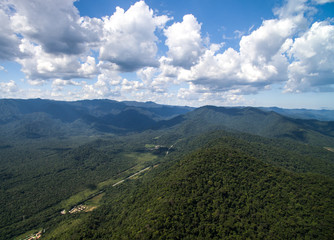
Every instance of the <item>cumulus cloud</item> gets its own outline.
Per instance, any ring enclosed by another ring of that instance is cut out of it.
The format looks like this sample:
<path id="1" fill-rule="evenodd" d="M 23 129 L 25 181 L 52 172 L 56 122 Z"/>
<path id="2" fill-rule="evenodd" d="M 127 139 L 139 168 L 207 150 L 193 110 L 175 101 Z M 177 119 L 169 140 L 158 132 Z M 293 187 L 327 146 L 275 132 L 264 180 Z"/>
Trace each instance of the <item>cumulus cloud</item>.
<path id="1" fill-rule="evenodd" d="M 54 79 L 52 82 L 51 86 L 52 90 L 52 94 L 54 94 L 54 96 L 63 96 L 62 95 L 58 94 L 64 92 L 64 89 L 68 86 L 79 86 L 83 85 L 79 82 L 72 80 Z"/>
<path id="2" fill-rule="evenodd" d="M 89 56 L 83 59 L 81 59 L 82 63 L 79 60 L 77 56 L 73 55 L 60 54 L 56 55 L 44 52 L 41 45 L 36 45 L 25 39 L 23 39 L 20 45 L 20 51 L 25 54 L 29 57 L 22 58 L 17 60 L 22 66 L 22 70 L 30 80 L 37 81 L 44 81 L 50 79 L 54 79 L 58 78 L 62 79 L 67 80 L 74 78 L 89 78 L 93 77 L 97 74 L 98 70 L 96 66 L 95 59 Z"/>
<path id="3" fill-rule="evenodd" d="M 92 33 L 85 28 L 81 27 L 81 21 L 79 13 L 73 4 L 74 0 L 59 0 L 55 1 L 51 0 L 36 0 L 32 1 L 20 0 L 9 0 L 14 12 L 14 13 L 11 17 L 12 24 L 14 31 L 20 33 L 23 37 L 41 45 L 44 51 L 48 53 L 59 54 L 79 54 L 85 52 L 87 49 L 87 42 L 96 41 L 97 39 Z"/>
<path id="4" fill-rule="evenodd" d="M 274 10 L 277 18 L 263 21 L 261 26 L 253 31 L 249 34 L 242 37 L 239 44 L 239 51 L 229 48 L 221 52 L 223 44 L 211 44 L 210 48 L 206 48 L 204 52 L 199 56 L 196 64 L 191 66 L 190 69 L 183 68 L 177 70 L 177 78 L 181 81 L 185 81 L 194 84 L 203 89 L 206 88 L 213 92 L 218 91 L 228 92 L 229 91 L 238 91 L 238 94 L 253 94 L 263 89 L 268 89 L 271 84 L 288 81 L 286 88 L 287 91 L 302 91 L 312 86 L 328 86 L 321 88 L 327 90 L 332 89 L 328 87 L 334 77 L 332 69 L 333 63 L 333 34 L 332 30 L 333 26 L 328 22 L 316 23 L 308 30 L 308 21 L 305 16 L 314 13 L 314 8 L 305 0 L 289 0 L 282 8 Z"/>
<path id="5" fill-rule="evenodd" d="M 174 84 L 178 84 L 178 77 L 182 68 L 177 66 L 174 66 L 172 63 L 172 59 L 164 56 L 159 59 L 160 66 L 159 64 L 159 72 L 153 80 L 153 84 L 156 85 L 173 83 Z"/>
<path id="6" fill-rule="evenodd" d="M 287 18 L 291 17 L 304 15 L 306 13 L 311 12 L 315 13 L 316 9 L 308 3 L 308 0 L 285 0 L 285 4 L 281 7 L 274 10 L 275 14 L 279 16 L 279 18 Z"/>
<path id="7" fill-rule="evenodd" d="M 18 38 L 15 34 L 11 27 L 10 19 L 8 15 L 5 11 L 5 6 L 0 5 L 0 56 L 0 60 L 12 60 L 19 56 L 20 55 L 19 46 L 18 48 L 19 43 L 19 39 Z"/>
<path id="8" fill-rule="evenodd" d="M 240 53 L 243 57 L 256 64 L 259 64 L 270 61 L 273 56 L 279 51 L 281 47 L 288 37 L 293 36 L 293 35 L 301 24 L 305 18 L 299 15 L 299 16 L 292 18 L 277 19 L 265 20 L 259 28 L 253 31 L 250 35 L 242 37 L 240 44 Z"/>
<path id="9" fill-rule="evenodd" d="M 1 97 L 5 97 L 8 95 L 6 94 L 12 93 L 18 91 L 18 88 L 15 82 L 16 81 L 11 80 L 8 82 L 0 82 L 0 93 L 5 95 Z"/>
<path id="10" fill-rule="evenodd" d="M 181 80 L 191 81 L 196 84 L 207 86 L 214 90 L 228 91 L 230 89 L 242 88 L 247 94 L 248 90 L 241 86 L 254 86 L 260 89 L 275 82 L 286 80 L 286 75 L 288 64 L 287 60 L 283 54 L 283 46 L 286 40 L 294 34 L 298 28 L 300 22 L 302 22 L 302 17 L 298 16 L 293 18 L 265 20 L 260 27 L 247 36 L 243 36 L 240 41 L 240 50 L 237 51 L 231 48 L 226 49 L 223 53 L 219 53 L 222 45 L 212 44 L 199 59 L 198 63 L 188 70 L 183 70 L 179 76 Z M 249 87 L 249 92 L 253 93 L 254 89 Z"/>
<path id="11" fill-rule="evenodd" d="M 146 89 L 143 83 L 139 81 L 131 81 L 121 77 L 116 70 L 115 71 L 104 69 L 99 76 L 97 82 L 93 84 L 85 84 L 83 87 L 84 98 L 110 98 L 110 97 L 114 99 L 125 100 L 124 98 L 128 93 L 129 95 L 128 97 L 132 98 L 137 95 L 143 94 Z"/>
<path id="12" fill-rule="evenodd" d="M 182 68 L 174 66 L 171 59 L 164 56 L 159 59 L 159 64 L 160 62 L 159 68 L 149 67 L 143 68 L 137 71 L 137 75 L 140 80 L 144 83 L 146 89 L 152 93 L 156 92 L 157 93 L 166 93 L 171 86 L 180 84 L 180 81 L 178 81 L 178 77 Z"/>
<path id="13" fill-rule="evenodd" d="M 177 97 L 181 103 L 192 103 L 193 106 L 214 105 L 238 105 L 242 104 L 244 100 L 243 96 L 239 94 L 238 90 L 218 91 L 213 91 L 209 88 L 202 86 L 196 85 L 192 83 L 189 83 L 188 87 L 184 87 L 180 88 L 177 94 Z"/>
<path id="14" fill-rule="evenodd" d="M 333 85 L 334 81 L 334 26 L 329 24 L 329 22 L 315 22 L 309 30 L 300 37 L 295 39 L 288 52 L 293 60 L 289 67 L 289 78 L 285 87 L 287 91 L 291 92 L 314 91 L 334 91 Z"/>
<path id="15" fill-rule="evenodd" d="M 56 87 L 69 86 L 67 85 L 78 86 L 82 85 L 78 82 L 71 80 L 56 79 L 52 81 L 52 86 Z"/>
<path id="16" fill-rule="evenodd" d="M 208 89 L 204 96 L 219 97 L 217 92 L 233 92 L 234 95 L 249 94 L 254 94 L 263 89 L 267 89 L 271 84 L 279 82 L 285 82 L 288 78 L 288 72 L 289 60 L 286 56 L 286 52 L 289 47 L 288 42 L 298 33 L 308 25 L 303 13 L 310 10 L 305 5 L 305 1 L 297 0 L 297 4 L 286 4 L 282 9 L 276 10 L 278 18 L 263 21 L 262 25 L 247 35 L 242 36 L 239 45 L 239 50 L 228 48 L 222 51 L 224 44 L 212 44 L 208 47 L 204 47 L 201 35 L 201 26 L 192 15 L 186 15 L 181 23 L 175 23 L 164 31 L 167 38 L 166 44 L 169 48 L 167 53 L 167 57 L 161 57 L 159 70 L 149 76 L 153 78 L 150 82 L 151 85 L 161 85 L 165 82 L 165 89 L 167 83 L 181 83 L 185 81 L 193 86 L 190 92 L 183 89 L 183 93 L 190 96 L 195 94 L 194 89 Z M 211 90 L 212 95 L 208 94 Z"/>
<path id="17" fill-rule="evenodd" d="M 143 68 L 137 71 L 137 75 L 142 81 L 144 83 L 147 85 L 153 84 L 152 83 L 152 82 L 158 71 L 158 69 L 153 67 L 145 67 L 147 68 Z"/>
<path id="18" fill-rule="evenodd" d="M 113 63 L 101 61 L 98 65 L 100 72 L 95 83 L 88 84 L 86 83 L 83 84 L 83 94 L 84 98 L 106 98 L 110 97 L 115 98 L 120 96 L 121 95 L 120 88 L 121 83 L 123 79 L 119 74 L 117 70 L 117 65 Z"/>
<path id="19" fill-rule="evenodd" d="M 133 71 L 146 66 L 158 66 L 158 62 L 156 58 L 157 48 L 156 42 L 158 40 L 155 34 L 156 29 L 163 27 L 165 23 L 170 19 L 166 16 L 155 16 L 152 10 L 148 7 L 144 1 L 139 1 L 133 5 L 126 11 L 118 6 L 115 12 L 112 16 L 103 18 L 104 25 L 103 28 L 103 44 L 100 50 L 100 60 L 107 61 L 114 63 L 118 66 L 120 71 Z"/>
<path id="20" fill-rule="evenodd" d="M 96 66 L 95 58 L 89 56 L 90 52 L 90 48 L 96 48 L 101 27 L 102 20 L 85 17 L 85 18 L 80 17 L 78 10 L 73 5 L 74 0 L 62 0 L 58 1 L 46 0 L 35 0 L 31 1 L 17 0 L 8 0 L 0 4 L 0 17 L 1 23 L 0 30 L 0 59 L 10 60 L 11 59 L 16 61 L 22 65 L 22 70 L 26 75 L 28 82 L 32 85 L 40 85 L 45 84 L 48 79 L 58 79 L 69 80 L 73 78 L 94 78 L 99 71 Z"/>
<path id="21" fill-rule="evenodd" d="M 176 66 L 181 66 L 185 68 L 188 68 L 196 63 L 199 57 L 203 51 L 203 47 L 201 35 L 201 24 L 198 23 L 196 18 L 190 14 L 184 16 L 182 22 L 175 23 L 165 30 L 164 33 L 167 38 L 166 43 L 169 49 L 167 53 L 168 57 L 172 58 L 172 64 Z"/>

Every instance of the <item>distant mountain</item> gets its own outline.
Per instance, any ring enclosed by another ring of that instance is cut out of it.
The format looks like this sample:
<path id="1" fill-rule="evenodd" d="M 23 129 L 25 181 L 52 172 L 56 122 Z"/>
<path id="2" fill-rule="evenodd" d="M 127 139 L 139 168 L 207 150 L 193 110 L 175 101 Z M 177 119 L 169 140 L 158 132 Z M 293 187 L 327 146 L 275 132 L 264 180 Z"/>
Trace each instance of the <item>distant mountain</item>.
<path id="1" fill-rule="evenodd" d="M 273 111 L 282 115 L 287 116 L 292 118 L 303 119 L 313 119 L 323 121 L 334 121 L 334 110 L 322 110 L 302 109 L 286 109 L 274 107 L 261 107 L 260 109 L 267 111 Z"/>
<path id="2" fill-rule="evenodd" d="M 27 138 L 56 137 L 82 135 L 89 135 L 109 133 L 116 134 L 123 134 L 133 132 L 139 132 L 147 130 L 156 130 L 169 128 L 184 136 L 193 135 L 216 129 L 221 129 L 248 133 L 271 138 L 284 138 L 324 146 L 334 146 L 334 122 L 292 118 L 280 114 L 276 112 L 250 107 L 224 107 L 206 106 L 195 109 L 188 107 L 162 105 L 151 102 L 142 103 L 138 102 L 120 102 L 109 100 L 86 100 L 70 102 L 36 99 L 25 100 L 17 99 L 1 99 L 0 104 L 0 136 L 4 137 Z"/>
<path id="3" fill-rule="evenodd" d="M 140 108 L 145 109 L 149 109 L 149 111 L 161 117 L 166 118 L 170 118 L 173 116 L 184 114 L 195 109 L 196 108 L 185 106 L 173 106 L 157 104 L 153 102 L 145 102 L 143 103 L 141 102 L 127 101 L 122 102 L 129 106 L 131 106 Z"/>
<path id="4" fill-rule="evenodd" d="M 68 135 L 90 135 L 96 133 L 125 133 L 131 131 L 141 131 L 152 128 L 158 128 L 158 122 L 167 120 L 179 115 L 189 112 L 193 108 L 187 107 L 171 106 L 148 103 L 126 102 L 120 102 L 109 100 L 86 100 L 70 102 L 36 99 L 23 100 L 21 99 L 0 99 L 0 136 L 9 136 L 33 138 Z"/>
<path id="5" fill-rule="evenodd" d="M 230 108 L 210 106 L 205 106 L 188 113 L 184 117 L 184 119 L 177 131 L 183 134 L 195 134 L 208 131 L 209 130 L 222 129 L 248 133 L 271 138 L 282 138 L 300 141 L 306 143 L 310 143 L 325 146 L 334 146 L 334 122 L 325 122 L 314 120 L 309 120 L 295 119 L 283 116 L 275 112 L 264 111 L 260 109 L 251 107 L 240 107 Z"/>
<path id="6" fill-rule="evenodd" d="M 43 112 L 48 114 L 55 118 L 59 119 L 65 122 L 71 122 L 85 115 L 90 115 L 95 117 L 99 117 L 111 114 L 117 114 L 124 110 L 132 107 L 142 111 L 146 111 L 146 114 L 151 114 L 151 117 L 157 120 L 168 119 L 180 114 L 184 114 L 194 109 L 189 107 L 175 106 L 161 105 L 153 103 L 123 102 L 119 102 L 111 100 L 85 100 L 70 102 L 49 100 L 37 99 L 30 99 L 26 100 L 20 99 L 0 99 L 0 121 L 4 122 L 6 119 L 17 115 L 21 115 L 39 112 Z"/>

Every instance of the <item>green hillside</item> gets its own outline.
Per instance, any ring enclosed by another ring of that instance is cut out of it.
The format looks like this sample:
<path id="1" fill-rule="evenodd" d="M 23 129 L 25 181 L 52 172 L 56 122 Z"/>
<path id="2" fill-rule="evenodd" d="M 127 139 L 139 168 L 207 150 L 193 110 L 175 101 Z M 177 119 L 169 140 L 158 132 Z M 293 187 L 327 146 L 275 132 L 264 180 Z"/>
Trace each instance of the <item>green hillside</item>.
<path id="1" fill-rule="evenodd" d="M 181 128 L 182 134 L 194 134 L 203 133 L 209 130 L 218 129 L 222 129 L 230 131 L 249 133 L 265 137 L 288 139 L 310 144 L 324 146 L 334 146 L 334 122 L 323 122 L 315 120 L 306 120 L 294 119 L 283 116 L 276 113 L 263 111 L 257 108 L 248 107 L 242 108 L 229 108 L 210 106 L 205 106 L 188 113 L 185 116 L 185 120 L 180 124 Z"/>
<path id="2" fill-rule="evenodd" d="M 104 200 L 105 204 L 90 215 L 83 216 L 79 226 L 74 226 L 63 232 L 53 233 L 54 238 L 46 236 L 46 239 L 196 239 L 333 239 L 334 233 L 334 179 L 319 175 L 296 173 L 272 166 L 258 159 L 246 155 L 240 150 L 229 147 L 222 141 L 217 141 L 214 146 L 194 151 L 181 159 L 146 174 L 143 178 L 109 190 Z"/>

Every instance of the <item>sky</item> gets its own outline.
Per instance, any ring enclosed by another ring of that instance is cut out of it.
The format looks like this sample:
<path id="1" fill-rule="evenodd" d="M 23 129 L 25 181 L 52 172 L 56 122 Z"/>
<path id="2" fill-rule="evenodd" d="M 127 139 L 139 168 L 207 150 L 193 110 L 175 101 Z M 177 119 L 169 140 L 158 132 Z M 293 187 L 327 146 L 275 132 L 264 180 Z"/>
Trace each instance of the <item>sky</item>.
<path id="1" fill-rule="evenodd" d="M 149 0 L 143 1 L 121 0 L 0 0 L 0 98 L 36 98 L 62 100 L 101 99 L 145 101 L 151 101 L 163 104 L 176 105 L 201 106 L 206 105 L 229 106 L 274 106 L 288 108 L 334 109 L 334 0 Z"/>

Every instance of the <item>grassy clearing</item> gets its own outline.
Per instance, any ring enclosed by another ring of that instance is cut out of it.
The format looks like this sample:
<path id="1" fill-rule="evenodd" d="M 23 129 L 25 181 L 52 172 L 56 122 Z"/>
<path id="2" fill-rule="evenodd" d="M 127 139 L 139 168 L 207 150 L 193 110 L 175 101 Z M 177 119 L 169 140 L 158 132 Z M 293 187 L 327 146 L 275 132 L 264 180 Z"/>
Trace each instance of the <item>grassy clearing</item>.
<path id="1" fill-rule="evenodd" d="M 88 198 L 88 197 L 98 191 L 96 190 L 91 190 L 87 189 L 85 190 L 80 192 L 72 196 L 68 199 L 65 200 L 60 203 L 61 208 L 65 209 L 67 210 L 78 203 L 83 201 Z"/>
<path id="2" fill-rule="evenodd" d="M 107 180 L 99 183 L 98 185 L 98 189 L 101 189 L 108 186 L 112 185 L 117 182 L 123 179 L 121 178 L 111 178 Z"/>
<path id="3" fill-rule="evenodd" d="M 131 158 L 133 158 L 136 162 L 138 164 L 142 164 L 157 159 L 157 156 L 152 154 L 153 153 L 140 153 L 134 152 L 132 153 L 125 153 L 124 156 Z"/>
<path id="4" fill-rule="evenodd" d="M 133 159 L 133 161 L 135 165 L 131 168 L 121 173 L 121 174 L 114 178 L 109 179 L 98 184 L 98 189 L 101 189 L 105 187 L 110 186 L 122 180 L 126 177 L 137 172 L 141 170 L 148 165 L 146 165 L 146 164 L 155 160 L 159 157 L 156 156 L 151 153 L 144 153 L 132 152 L 130 153 L 124 153 L 123 155 L 124 157 Z"/>
<path id="5" fill-rule="evenodd" d="M 63 232 L 65 232 L 72 228 L 79 226 L 82 223 L 82 219 L 78 218 L 79 219 L 70 219 L 66 220 L 61 223 L 54 229 L 50 232 L 46 232 L 45 238 L 44 236 L 43 239 L 63 239 L 62 236 Z"/>
<path id="6" fill-rule="evenodd" d="M 102 193 L 89 200 L 85 203 L 85 204 L 89 206 L 92 205 L 94 206 L 99 204 L 100 201 L 105 194 L 106 193 Z"/>

